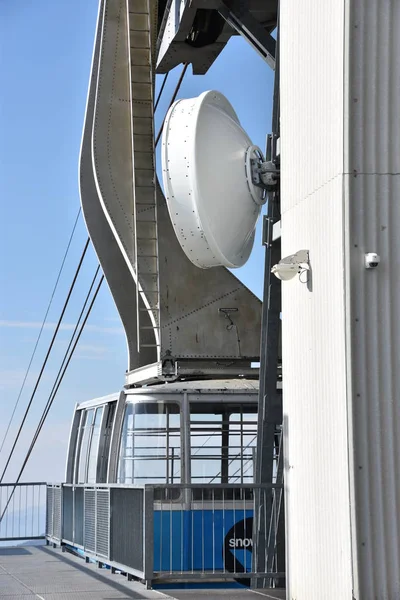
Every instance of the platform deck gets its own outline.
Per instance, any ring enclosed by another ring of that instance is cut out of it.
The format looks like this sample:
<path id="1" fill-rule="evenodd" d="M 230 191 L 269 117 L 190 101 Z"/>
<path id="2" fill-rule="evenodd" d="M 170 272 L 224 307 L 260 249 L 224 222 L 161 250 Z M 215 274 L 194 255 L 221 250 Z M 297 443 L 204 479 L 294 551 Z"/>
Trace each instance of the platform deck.
<path id="1" fill-rule="evenodd" d="M 110 569 L 99 569 L 96 564 L 86 564 L 82 559 L 68 553 L 62 553 L 60 549 L 54 549 L 46 546 L 32 547 L 20 547 L 0 548 L 0 600 L 102 600 L 125 599 L 150 600 L 200 600 L 204 599 L 211 600 L 226 599 L 255 600 L 259 597 L 263 597 L 267 600 L 280 600 L 286 598 L 283 591 L 276 592 L 271 590 L 252 591 L 243 589 L 233 590 L 170 590 L 166 593 L 155 590 L 147 590 L 143 584 L 134 581 L 128 582 L 124 576 L 111 573 Z"/>

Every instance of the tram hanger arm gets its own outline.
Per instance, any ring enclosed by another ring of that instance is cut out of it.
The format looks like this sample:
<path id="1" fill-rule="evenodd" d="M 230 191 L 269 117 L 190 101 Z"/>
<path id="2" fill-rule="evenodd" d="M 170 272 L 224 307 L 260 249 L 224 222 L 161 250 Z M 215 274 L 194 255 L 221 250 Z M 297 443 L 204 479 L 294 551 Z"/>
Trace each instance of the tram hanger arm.
<path id="1" fill-rule="evenodd" d="M 217 10 L 232 27 L 249 42 L 252 47 L 257 51 L 273 70 L 275 69 L 276 42 L 269 32 L 265 30 L 261 24 L 257 21 L 241 0 L 221 0 Z"/>

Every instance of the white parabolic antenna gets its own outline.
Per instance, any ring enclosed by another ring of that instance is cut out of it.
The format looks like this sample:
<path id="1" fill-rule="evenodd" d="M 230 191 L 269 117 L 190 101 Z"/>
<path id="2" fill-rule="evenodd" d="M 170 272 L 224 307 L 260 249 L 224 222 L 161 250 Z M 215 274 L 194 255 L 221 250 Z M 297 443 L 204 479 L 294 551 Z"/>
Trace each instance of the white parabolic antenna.
<path id="1" fill-rule="evenodd" d="M 162 148 L 162 166 L 164 189 L 171 219 L 176 235 L 185 254 L 197 267 L 206 268 L 223 265 L 230 268 L 241 267 L 247 260 L 253 247 L 256 223 L 265 199 L 265 190 L 254 183 L 252 176 L 252 165 L 263 160 L 261 150 L 252 144 L 229 101 L 220 92 L 208 91 L 196 98 L 180 100 L 174 103 L 168 111 L 163 129 Z"/>

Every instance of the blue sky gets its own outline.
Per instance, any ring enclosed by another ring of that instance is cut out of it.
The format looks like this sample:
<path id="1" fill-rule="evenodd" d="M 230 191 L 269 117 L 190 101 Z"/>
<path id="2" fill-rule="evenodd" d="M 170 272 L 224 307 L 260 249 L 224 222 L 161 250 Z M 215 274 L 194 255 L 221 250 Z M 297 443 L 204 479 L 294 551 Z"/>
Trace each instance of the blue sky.
<path id="1" fill-rule="evenodd" d="M 0 443 L 17 396 L 79 207 L 78 160 L 96 21 L 98 0 L 0 0 L 0 198 L 1 212 L 0 231 Z M 63 476 L 66 447 L 71 417 L 75 403 L 119 390 L 123 385 L 127 360 L 124 334 L 111 295 L 104 285 L 26 472 L 26 478 L 61 480 Z M 266 135 L 270 130 L 273 74 L 260 57 L 240 38 L 232 39 L 206 76 L 192 76 L 190 67 L 177 98 L 191 97 L 209 89 L 219 90 L 228 97 L 253 142 L 264 148 Z M 51 388 L 71 332 L 67 325 L 74 324 L 97 264 L 92 248 L 86 260 L 60 335 L 40 386 L 23 438 L 9 474 L 11 479 L 19 465 Z M 14 423 L 13 433 L 31 392 L 87 236 L 84 222 L 80 219 L 67 261 Z M 237 276 L 260 297 L 262 292 L 264 251 L 261 246 L 260 226 L 253 253 L 246 266 L 236 272 Z M 160 125 L 180 73 L 179 66 L 170 75 L 156 114 L 156 130 Z M 7 444 L 0 458 L 0 467 L 5 463 Z"/>

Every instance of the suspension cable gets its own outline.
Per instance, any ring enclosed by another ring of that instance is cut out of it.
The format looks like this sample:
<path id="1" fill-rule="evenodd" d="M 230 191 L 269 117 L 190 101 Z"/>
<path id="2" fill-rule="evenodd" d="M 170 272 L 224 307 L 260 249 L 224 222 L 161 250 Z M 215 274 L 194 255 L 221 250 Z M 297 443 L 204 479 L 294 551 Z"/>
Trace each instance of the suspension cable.
<path id="1" fill-rule="evenodd" d="M 0 456 L 7 437 L 24 388 L 34 357 L 35 357 L 37 348 L 43 332 L 44 328 L 58 285 L 64 266 L 78 222 L 81 212 L 81 208 L 79 208 L 68 243 L 62 261 L 50 298 L 40 329 L 38 336 L 36 340 L 32 354 L 22 382 L 22 384 L 15 402 L 13 410 L 8 424 L 0 446 Z"/>
<path id="2" fill-rule="evenodd" d="M 47 417 L 63 379 L 80 338 L 92 309 L 104 279 L 104 275 L 102 275 L 100 279 L 97 287 L 79 331 L 67 360 L 63 369 L 63 370 L 57 374 L 58 382 L 54 391 L 50 396 L 43 413 L 36 431 L 26 455 L 17 478 L 13 485 L 13 487 L 3 511 L 0 517 L 0 525 L 6 512 L 28 461 L 32 452 L 41 430 Z"/>
<path id="3" fill-rule="evenodd" d="M 73 343 L 74 339 L 87 305 L 98 274 L 100 269 L 100 265 L 98 265 L 90 286 L 89 290 L 87 294 L 82 308 L 77 321 L 73 332 L 70 339 L 68 346 L 66 350 L 60 367 L 58 372 L 47 402 L 45 407 L 40 421 L 39 422 L 38 428 L 41 427 L 42 420 L 46 418 L 48 411 L 47 407 L 49 406 L 50 400 L 55 392 L 59 378 L 65 364 L 71 347 Z M 34 437 L 34 444 L 37 438 Z M 42 417 L 46 411 L 46 416 Z"/>
<path id="4" fill-rule="evenodd" d="M 167 110 L 166 113 L 167 114 L 170 108 L 174 102 L 178 93 L 183 80 L 187 69 L 189 65 L 189 63 L 185 63 L 181 72 L 181 73 L 180 77 L 176 86 L 171 100 Z M 156 138 L 155 141 L 155 146 L 157 147 L 159 141 L 162 133 L 163 127 L 165 120 L 166 116 L 165 114 L 163 121 Z"/>
<path id="5" fill-rule="evenodd" d="M 26 409 L 21 423 L 10 452 L 0 479 L 0 483 L 2 483 L 5 473 L 8 467 L 27 417 L 38 387 L 52 349 L 63 318 L 68 305 L 85 256 L 90 242 L 90 238 L 88 238 L 83 251 L 71 285 L 59 319 L 55 330 L 42 366 L 33 391 Z"/>
<path id="6" fill-rule="evenodd" d="M 169 73 L 168 71 L 164 77 L 161 87 L 156 100 L 154 108 L 154 113 L 156 112 L 158 104 L 160 100 L 166 83 Z"/>

